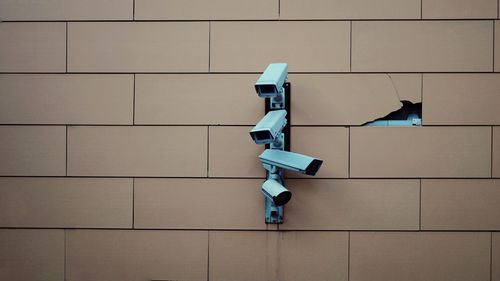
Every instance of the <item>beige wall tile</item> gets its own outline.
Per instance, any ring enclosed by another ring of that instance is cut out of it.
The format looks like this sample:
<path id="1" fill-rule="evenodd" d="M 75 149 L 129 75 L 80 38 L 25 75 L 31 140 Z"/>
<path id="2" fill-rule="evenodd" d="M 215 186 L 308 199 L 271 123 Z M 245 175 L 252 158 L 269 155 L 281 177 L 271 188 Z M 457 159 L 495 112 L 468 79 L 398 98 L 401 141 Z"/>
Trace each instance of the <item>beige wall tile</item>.
<path id="1" fill-rule="evenodd" d="M 350 177 L 379 177 L 414 178 L 427 177 L 464 178 L 491 177 L 491 134 L 490 127 L 366 127 L 352 127 L 350 138 Z"/>
<path id="2" fill-rule="evenodd" d="M 64 281 L 64 230 L 40 230 L 0 229 L 0 279 L 5 280 L 28 281 L 39 280 Z"/>
<path id="3" fill-rule="evenodd" d="M 497 233 L 492 233 L 492 281 L 499 281 L 500 279 L 500 233 L 496 232 Z"/>
<path id="4" fill-rule="evenodd" d="M 264 219 L 264 198 L 260 190 L 263 181 L 255 179 L 135 179 L 135 191 L 134 202 L 135 228 L 198 229 L 267 229 Z"/>
<path id="5" fill-rule="evenodd" d="M 497 113 L 500 106 L 500 74 L 483 73 L 481 74 L 425 74 L 423 83 L 424 87 L 423 122 L 426 125 L 477 125 L 500 124 L 500 114 Z"/>
<path id="6" fill-rule="evenodd" d="M 121 20 L 132 19 L 133 15 L 133 0 L 87 0 L 83 1 L 79 0 L 33 0 L 11 1 L 8 0 L 0 2 L 0 18 L 3 20 L 92 20 Z"/>
<path id="7" fill-rule="evenodd" d="M 251 138 L 249 133 L 252 127 L 247 127 L 211 126 L 209 130 L 210 139 L 209 140 L 209 170 L 208 175 L 211 177 L 256 177 L 265 178 L 265 171 L 260 162 L 258 157 L 266 147 L 263 145 L 257 145 Z"/>
<path id="8" fill-rule="evenodd" d="M 280 18 L 285 19 L 420 19 L 420 1 L 416 0 L 384 0 L 380 1 L 360 0 L 314 0 L 310 1 L 292 0 L 281 0 L 280 5 Z"/>
<path id="9" fill-rule="evenodd" d="M 210 280 L 218 281 L 231 280 L 282 280 L 286 281 L 301 280 L 347 280 L 347 250 L 348 238 L 346 232 L 221 232 L 215 231 L 210 233 Z"/>
<path id="10" fill-rule="evenodd" d="M 422 102 L 422 74 L 397 74 L 389 74 L 388 75 L 392 82 L 394 86 L 401 101 L 405 100 L 414 103 L 418 103 Z"/>
<path id="11" fill-rule="evenodd" d="M 207 172 L 207 127 L 162 127 L 120 126 L 116 127 L 110 126 L 96 126 L 84 127 L 68 127 L 68 175 L 103 176 L 154 176 L 177 177 L 205 177 Z"/>
<path id="12" fill-rule="evenodd" d="M 493 138 L 492 139 L 493 143 L 492 144 L 492 177 L 496 178 L 500 178 L 500 127 L 492 127 Z"/>
<path id="13" fill-rule="evenodd" d="M 492 71 L 492 66 L 493 27 L 490 21 L 388 21 L 372 22 L 365 21 L 361 22 L 353 22 L 352 29 L 352 71 L 401 72 L 441 72 Z"/>
<path id="14" fill-rule="evenodd" d="M 342 127 L 292 127 L 290 140 L 291 142 L 291 151 L 308 155 L 322 159 L 324 161 L 319 171 L 315 176 L 322 178 L 348 178 L 349 136 L 349 129 Z M 288 173 L 288 177 L 304 177 L 309 178 L 311 177 L 295 173 Z"/>
<path id="15" fill-rule="evenodd" d="M 246 72 L 263 72 L 269 63 L 278 62 L 288 62 L 290 71 L 299 71 L 303 72 L 318 71 L 349 71 L 349 35 L 350 31 L 349 22 L 292 22 L 288 21 L 282 22 L 268 22 L 211 22 L 211 28 L 210 43 L 211 71 Z"/>
<path id="16" fill-rule="evenodd" d="M 66 24 L 61 22 L 52 22 L 50 23 L 1 23 L 0 26 L 0 56 L 0 72 L 64 72 L 66 69 Z"/>
<path id="17" fill-rule="evenodd" d="M 429 230 L 500 230 L 500 219 L 498 215 L 500 208 L 498 204 L 500 200 L 500 180 L 478 179 L 473 180 L 469 179 L 457 180 L 452 179 L 440 180 L 422 179 L 421 212 L 422 229 Z"/>
<path id="18" fill-rule="evenodd" d="M 435 232 L 427 233 L 423 232 L 417 233 L 389 233 L 379 232 L 373 233 L 353 232 L 350 238 L 350 280 L 355 281 L 368 280 L 372 281 L 393 280 L 451 280 L 455 281 L 464 280 L 470 280 L 485 281 L 489 280 L 490 233 L 455 233 L 449 232 L 443 233 Z"/>
<path id="19" fill-rule="evenodd" d="M 182 74 L 152 75 L 136 75 L 136 101 L 135 105 L 136 109 L 135 118 L 136 124 L 204 124 L 249 125 L 256 124 L 264 114 L 264 100 L 258 97 L 253 86 L 259 75 L 251 74 L 246 75 L 238 74 L 192 74 L 188 75 Z"/>
<path id="20" fill-rule="evenodd" d="M 168 1 L 160 0 L 135 0 L 135 19 L 156 20 L 154 19 L 173 20 L 232 20 L 245 19 L 249 20 L 262 19 L 277 19 L 279 5 L 278 0 L 212 0 L 208 1 L 204 0 L 193 0 L 189 1 L 181 0 L 172 0 Z"/>
<path id="21" fill-rule="evenodd" d="M 285 222 L 279 229 L 316 230 L 416 230 L 419 226 L 419 180 L 336 180 L 312 179 L 310 180 L 286 180 L 285 185 L 293 194 L 291 201 L 285 207 Z"/>
<path id="22" fill-rule="evenodd" d="M 73 72 L 200 72 L 208 70 L 209 40 L 209 22 L 186 22 L 182 23 L 174 22 L 81 22 L 68 24 L 68 71 Z"/>
<path id="23" fill-rule="evenodd" d="M 0 123 L 9 124 L 132 124 L 133 112 L 133 75 L 75 75 L 53 74 L 10 74 L 0 75 L 0 83 L 2 87 L 0 109 Z"/>
<path id="24" fill-rule="evenodd" d="M 132 227 L 132 179 L 45 178 L 0 178 L 0 227 L 79 227 L 84 228 L 101 227 L 109 228 L 120 227 Z"/>
<path id="25" fill-rule="evenodd" d="M 422 0 L 422 17 L 425 19 L 466 19 L 473 18 L 471 19 L 486 18 L 497 18 L 497 0 Z"/>
<path id="26" fill-rule="evenodd" d="M 206 280 L 208 263 L 208 235 L 206 231 L 164 231 L 80 230 L 67 230 L 66 259 L 66 280 L 70 281 L 91 280 L 98 281 L 119 280 L 123 281 L 142 280 Z"/>
<path id="27" fill-rule="evenodd" d="M 398 91 L 405 92 L 406 87 L 400 86 L 396 88 L 388 75 L 384 74 L 292 74 L 288 77 L 291 84 L 291 124 L 296 125 L 360 125 L 386 115 L 391 112 L 399 109 L 402 105 L 399 100 Z"/>
<path id="28" fill-rule="evenodd" d="M 0 175 L 9 176 L 64 176 L 66 167 L 66 131 L 65 127 L 61 126 L 0 126 Z"/>

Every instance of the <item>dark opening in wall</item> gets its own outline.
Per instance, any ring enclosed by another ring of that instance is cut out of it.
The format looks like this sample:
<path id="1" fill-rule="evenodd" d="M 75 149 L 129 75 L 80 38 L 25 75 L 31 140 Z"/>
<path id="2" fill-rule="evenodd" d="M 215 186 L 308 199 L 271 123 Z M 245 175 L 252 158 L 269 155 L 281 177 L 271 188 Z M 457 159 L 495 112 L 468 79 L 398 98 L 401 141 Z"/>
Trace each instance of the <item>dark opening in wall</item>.
<path id="1" fill-rule="evenodd" d="M 405 100 L 400 102 L 404 105 L 398 110 L 390 113 L 384 117 L 366 123 L 362 126 L 421 126 L 422 112 L 422 103 L 414 103 Z"/>

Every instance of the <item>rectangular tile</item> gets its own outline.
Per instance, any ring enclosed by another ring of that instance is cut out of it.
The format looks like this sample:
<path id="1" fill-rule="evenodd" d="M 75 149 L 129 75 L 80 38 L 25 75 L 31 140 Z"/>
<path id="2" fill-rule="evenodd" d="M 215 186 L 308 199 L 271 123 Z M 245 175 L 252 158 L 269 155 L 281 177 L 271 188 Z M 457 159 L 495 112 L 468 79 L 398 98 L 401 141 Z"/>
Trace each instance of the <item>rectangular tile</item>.
<path id="1" fill-rule="evenodd" d="M 490 280 L 490 233 L 459 233 L 447 232 L 443 233 L 435 232 L 416 232 L 412 233 L 382 232 L 371 233 L 367 232 L 352 232 L 350 239 L 350 280 L 354 281 L 403 280 L 433 280 L 452 281 L 468 280 L 485 281 Z"/>
<path id="2" fill-rule="evenodd" d="M 349 129 L 341 127 L 292 127 L 290 140 L 291 142 L 291 151 L 322 159 L 324 161 L 320 169 L 315 176 L 321 178 L 348 178 L 349 144 Z M 310 177 L 301 174 L 293 173 L 288 173 L 289 177 Z"/>
<path id="3" fill-rule="evenodd" d="M 119 230 L 67 230 L 66 259 L 66 281 L 78 281 L 91 280 L 98 281 L 119 280 L 124 281 L 147 280 L 206 280 L 208 263 L 208 235 L 206 231 L 161 231 Z"/>
<path id="4" fill-rule="evenodd" d="M 64 72 L 66 69 L 66 24 L 62 22 L 51 22 L 49 23 L 1 23 L 0 28 L 0 40 L 2 43 L 0 46 L 0 72 Z"/>
<path id="5" fill-rule="evenodd" d="M 423 105 L 423 123 L 426 125 L 488 125 L 492 124 L 496 125 L 500 125 L 500 116 L 497 111 L 500 106 L 500 74 L 484 73 L 482 74 L 425 74 L 423 84 L 424 89 L 423 93 L 425 101 Z"/>
<path id="6" fill-rule="evenodd" d="M 496 178 L 500 178 L 500 127 L 492 127 L 492 131 L 493 135 L 492 140 L 493 141 L 492 146 L 492 177 Z"/>
<path id="7" fill-rule="evenodd" d="M 420 19 L 420 1 L 416 0 L 384 0 L 380 1 L 360 0 L 314 0 L 310 1 L 292 0 L 281 0 L 280 5 L 280 18 L 283 19 Z"/>
<path id="8" fill-rule="evenodd" d="M 305 280 L 324 281 L 329 280 L 347 280 L 348 262 L 348 236 L 346 232 L 243 232 L 236 231 L 224 232 L 215 231 L 210 233 L 210 260 L 209 279 L 214 281 L 229 280 L 249 281 L 258 280 L 282 280 L 286 281 Z"/>
<path id="9" fill-rule="evenodd" d="M 132 124 L 133 112 L 133 75 L 76 75 L 54 74 L 5 74 L 0 76 L 0 82 L 3 86 L 0 95 L 2 102 L 0 106 L 0 123 L 7 124 Z"/>
<path id="10" fill-rule="evenodd" d="M 291 125 L 360 125 L 384 116 L 393 111 L 397 110 L 402 106 L 397 92 L 407 93 L 409 86 L 403 82 L 397 85 L 392 82 L 391 77 L 385 74 L 292 74 L 288 76 L 291 83 Z"/>
<path id="11" fill-rule="evenodd" d="M 210 126 L 209 131 L 209 166 L 208 173 L 209 177 L 254 177 L 265 178 L 265 171 L 258 158 L 259 154 L 265 149 L 265 145 L 257 145 L 251 138 L 249 133 L 252 127 Z"/>
<path id="12" fill-rule="evenodd" d="M 68 24 L 68 71 L 73 72 L 204 72 L 208 70 L 209 54 L 209 22 L 81 22 Z"/>
<path id="13" fill-rule="evenodd" d="M 80 126 L 76 127 L 68 127 L 68 175 L 75 176 L 126 176 L 205 177 L 207 172 L 207 127 L 162 127 L 156 126 L 152 127 L 130 126 Z"/>
<path id="14" fill-rule="evenodd" d="M 493 55 L 493 27 L 491 21 L 387 21 L 373 22 L 352 22 L 352 71 L 366 72 L 370 71 L 379 72 L 466 72 L 491 71 Z"/>
<path id="15" fill-rule="evenodd" d="M 258 75 L 252 74 L 175 74 L 155 75 L 149 74 L 147 75 L 136 75 L 135 106 L 136 110 L 135 115 L 136 124 L 200 124 L 249 125 L 256 124 L 264 114 L 264 101 L 257 96 L 253 85 L 258 80 Z"/>
<path id="16" fill-rule="evenodd" d="M 39 280 L 64 281 L 64 267 L 65 241 L 64 230 L 58 230 L 0 229 L 0 279 L 5 280 L 28 281 Z"/>
<path id="17" fill-rule="evenodd" d="M 498 215 L 500 211 L 500 207 L 498 203 L 500 199 L 500 180 L 478 179 L 464 179 L 460 180 L 450 179 L 440 180 L 424 179 L 422 183 L 421 205 L 422 211 L 421 215 L 422 229 L 429 230 L 500 230 L 500 219 Z"/>
<path id="18" fill-rule="evenodd" d="M 208 1 L 204 0 L 193 0 L 189 1 L 181 0 L 172 0 L 168 1 L 160 0 L 135 0 L 135 19 L 138 20 L 243 20 L 272 19 L 277 19 L 279 5 L 278 0 L 212 0 Z"/>
<path id="19" fill-rule="evenodd" d="M 198 229 L 267 229 L 264 219 L 264 198 L 260 190 L 263 180 L 251 179 L 135 179 L 134 211 L 135 217 L 135 228 Z"/>
<path id="20" fill-rule="evenodd" d="M 74 178 L 0 178 L 0 227 L 42 227 L 91 228 L 95 227 L 110 228 L 123 228 L 132 227 L 132 179 L 104 179 Z"/>
<path id="21" fill-rule="evenodd" d="M 349 71 L 350 31 L 349 22 L 329 22 L 325 21 L 317 22 L 293 22 L 289 21 L 279 22 L 211 22 L 210 47 L 210 70 L 216 72 L 263 72 L 269 63 L 278 62 L 288 62 L 290 71 L 310 72 L 333 71 Z"/>
<path id="22" fill-rule="evenodd" d="M 422 19 L 469 19 L 492 18 L 497 18 L 497 0 L 422 0 Z"/>
<path id="23" fill-rule="evenodd" d="M 420 186 L 418 180 L 347 180 L 304 179 L 300 180 L 285 180 L 285 186 L 293 193 L 292 198 L 285 208 L 285 223 L 279 227 L 284 230 L 408 230 L 417 230 L 419 226 L 419 190 Z"/>
<path id="24" fill-rule="evenodd" d="M 491 176 L 491 133 L 489 127 L 352 127 L 350 138 L 350 177 L 361 177 L 430 178 L 434 177 L 455 178 L 478 178 Z"/>
<path id="25" fill-rule="evenodd" d="M 3 20 L 16 21 L 14 20 L 28 21 L 61 20 L 131 20 L 133 16 L 133 0 L 104 0 L 87 0 L 83 1 L 79 0 L 53 0 L 47 1 L 33 0 L 11 1 L 0 1 L 0 18 Z"/>
<path id="26" fill-rule="evenodd" d="M 5 176 L 64 176 L 66 169 L 66 129 L 62 126 L 0 126 L 0 175 Z"/>
<path id="27" fill-rule="evenodd" d="M 500 233 L 496 232 L 492 234 L 492 281 L 499 281 L 500 279 Z"/>

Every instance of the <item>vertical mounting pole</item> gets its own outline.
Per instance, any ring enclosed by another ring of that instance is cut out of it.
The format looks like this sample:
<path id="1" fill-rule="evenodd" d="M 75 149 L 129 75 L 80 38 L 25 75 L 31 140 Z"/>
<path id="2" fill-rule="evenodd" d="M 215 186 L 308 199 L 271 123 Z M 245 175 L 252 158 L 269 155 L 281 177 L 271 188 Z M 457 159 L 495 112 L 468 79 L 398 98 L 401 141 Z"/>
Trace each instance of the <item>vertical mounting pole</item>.
<path id="1" fill-rule="evenodd" d="M 290 82 L 285 82 L 284 87 L 284 101 L 285 107 L 281 108 L 271 107 L 271 99 L 265 99 L 265 113 L 267 114 L 269 111 L 281 109 L 285 109 L 287 112 L 287 122 L 283 130 L 283 140 L 281 143 L 281 147 L 275 147 L 267 144 L 266 149 L 272 148 L 273 149 L 278 149 L 288 151 L 290 151 L 290 135 L 291 113 L 290 99 L 291 95 L 291 86 Z M 265 220 L 267 224 L 282 224 L 284 216 L 284 206 L 277 206 L 269 199 L 265 196 Z M 278 179 L 272 177 L 276 180 L 281 184 L 284 185 L 284 173 L 283 169 L 278 169 L 277 173 Z M 266 179 L 268 179 L 273 175 L 270 175 L 269 171 L 266 171 Z"/>

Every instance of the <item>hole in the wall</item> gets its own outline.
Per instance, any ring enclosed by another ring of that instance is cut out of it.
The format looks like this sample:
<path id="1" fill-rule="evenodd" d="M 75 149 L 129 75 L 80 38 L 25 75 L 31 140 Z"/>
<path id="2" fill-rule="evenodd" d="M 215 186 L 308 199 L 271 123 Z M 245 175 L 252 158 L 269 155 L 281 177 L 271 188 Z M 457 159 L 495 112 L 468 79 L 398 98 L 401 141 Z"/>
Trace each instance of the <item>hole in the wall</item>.
<path id="1" fill-rule="evenodd" d="M 366 123 L 362 126 L 421 126 L 422 112 L 422 103 L 413 103 L 409 101 L 404 100 L 400 102 L 404 105 L 400 109 L 390 113 L 384 117 Z"/>

